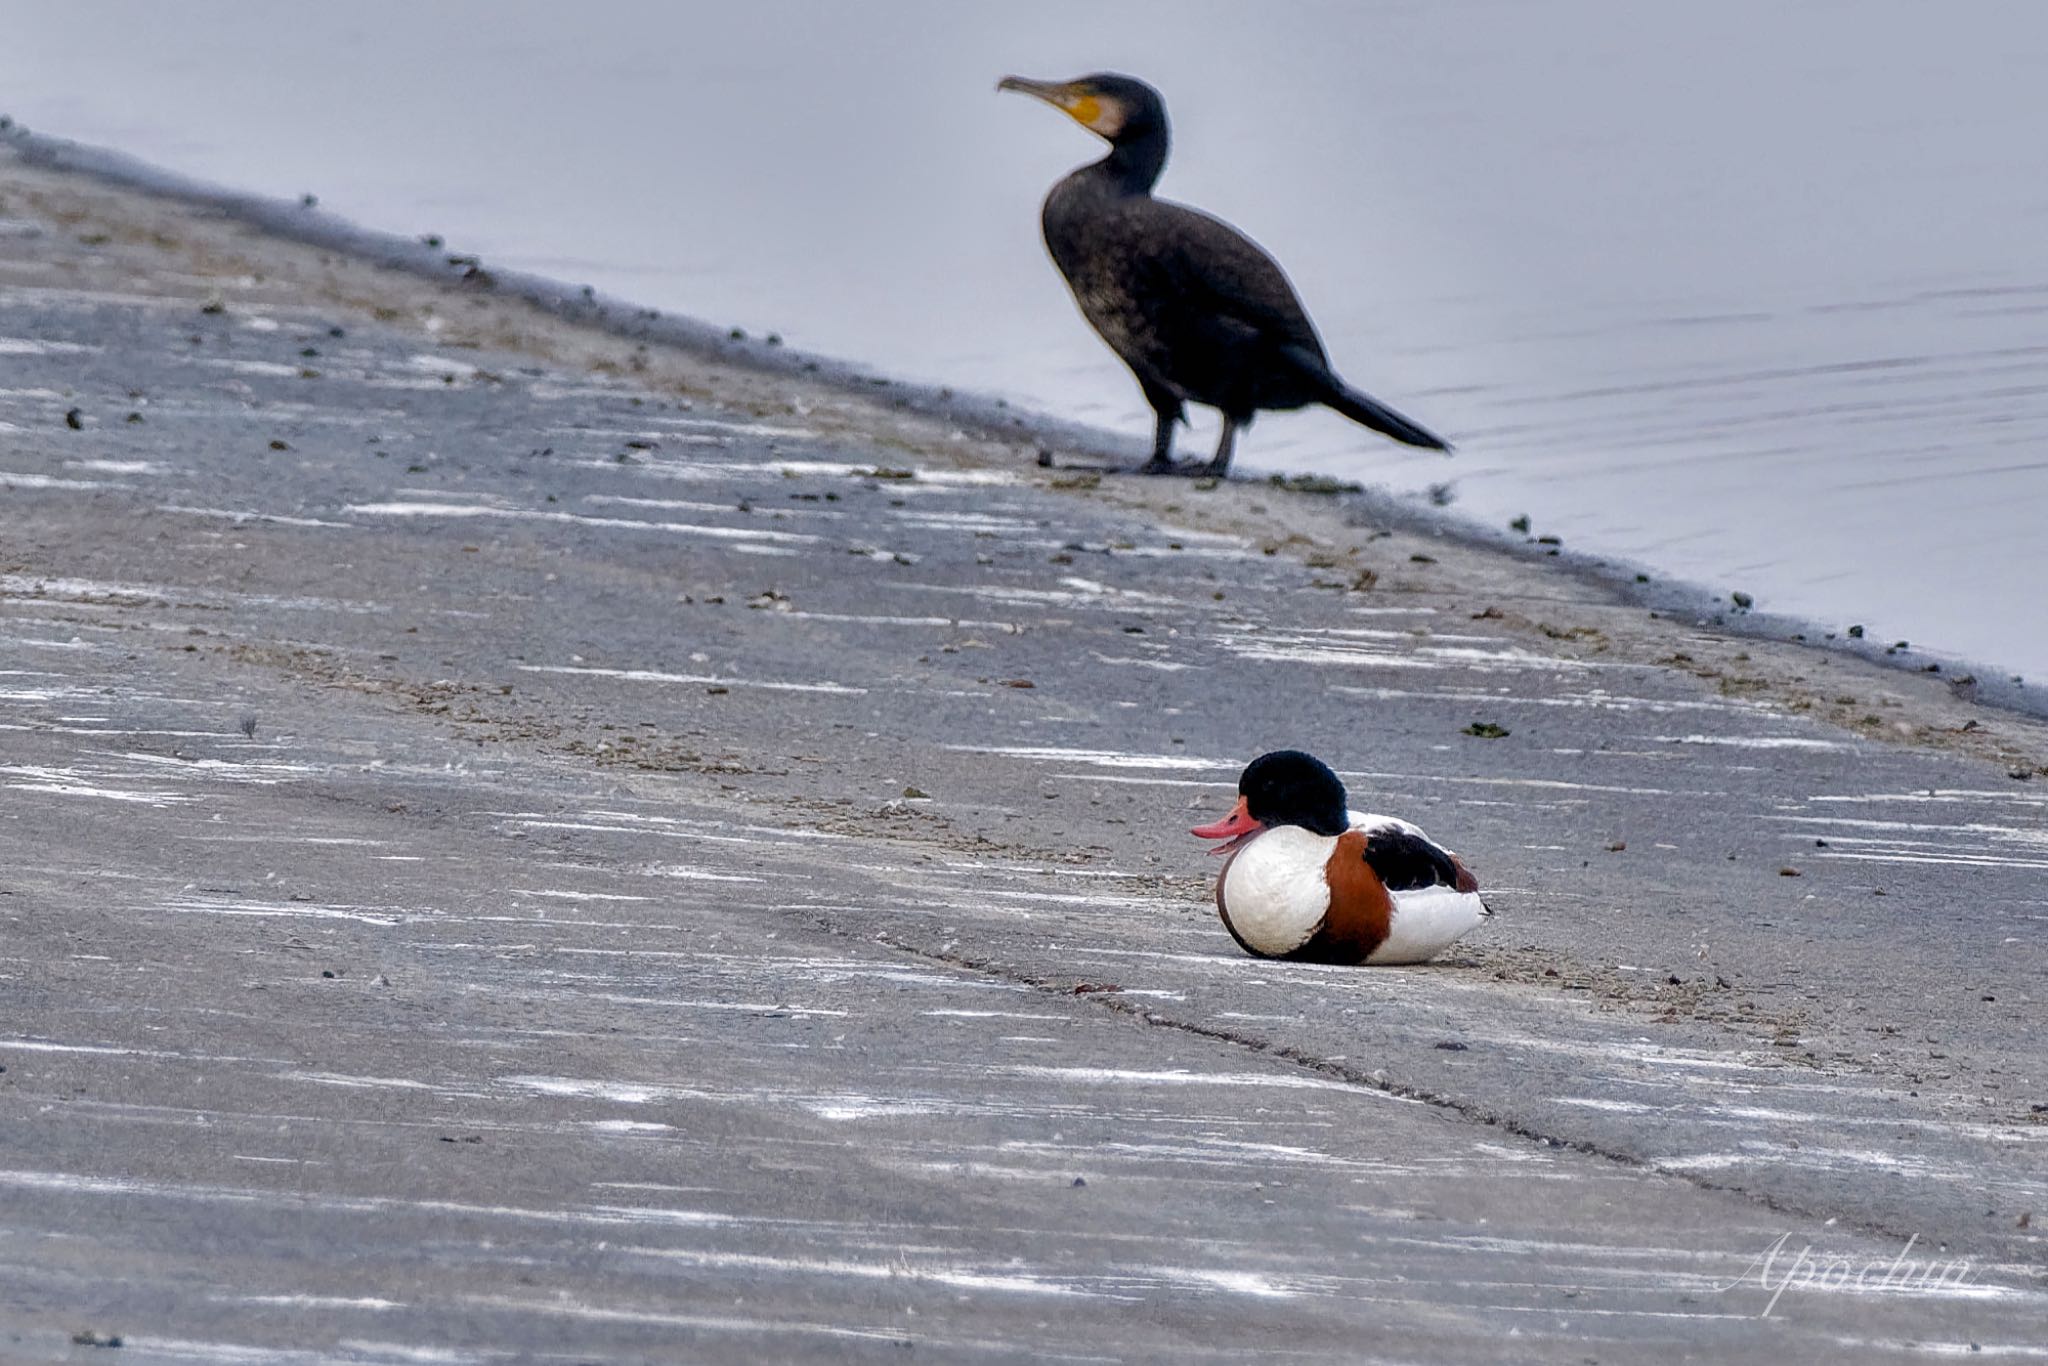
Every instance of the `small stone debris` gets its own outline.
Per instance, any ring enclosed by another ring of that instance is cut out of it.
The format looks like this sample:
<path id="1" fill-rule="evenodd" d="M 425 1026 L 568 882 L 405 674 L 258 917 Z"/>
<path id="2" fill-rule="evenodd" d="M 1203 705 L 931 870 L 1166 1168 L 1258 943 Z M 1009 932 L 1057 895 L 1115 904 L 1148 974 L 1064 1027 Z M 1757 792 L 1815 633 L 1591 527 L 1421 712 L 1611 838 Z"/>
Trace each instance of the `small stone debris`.
<path id="1" fill-rule="evenodd" d="M 1683 986 L 1683 979 L 1676 974 L 1670 974 L 1667 978 L 1667 984 L 1674 986 Z"/>
<path id="2" fill-rule="evenodd" d="M 1475 721 L 1464 728 L 1461 733 L 1478 738 L 1493 739 L 1508 737 L 1511 732 L 1498 724 L 1489 721 L 1485 722 Z"/>
<path id="3" fill-rule="evenodd" d="M 92 1329 L 81 1329 L 71 1334 L 71 1342 L 75 1345 L 95 1348 L 116 1349 L 124 1346 L 123 1338 L 118 1334 L 104 1334 Z"/>
<path id="4" fill-rule="evenodd" d="M 268 442 L 268 449 L 275 451 L 288 451 L 292 449 L 289 443 L 281 439 L 273 439 Z"/>
<path id="5" fill-rule="evenodd" d="M 724 695 L 729 694 L 730 690 L 728 686 L 714 684 L 706 686 L 706 690 L 707 695 Z"/>
<path id="6" fill-rule="evenodd" d="M 1034 689 L 1037 685 L 1030 679 L 1017 678 L 1000 680 L 1000 686 L 1017 689 Z"/>
<path id="7" fill-rule="evenodd" d="M 1083 1177 L 1077 1176 L 1072 1179 L 1070 1186 L 1071 1188 L 1078 1189 L 1085 1188 L 1088 1184 Z"/>
<path id="8" fill-rule="evenodd" d="M 1419 552 L 1413 553 L 1409 556 L 1410 563 L 1423 564 L 1434 564 L 1438 561 L 1433 557 Z"/>
<path id="9" fill-rule="evenodd" d="M 67 427 L 72 430 L 82 430 L 84 425 L 82 411 L 74 406 L 65 413 L 64 420 Z"/>
<path id="10" fill-rule="evenodd" d="M 1323 496 L 1363 492 L 1363 486 L 1355 482 L 1344 481 L 1318 475 L 1303 475 L 1289 476 L 1275 474 L 1268 477 L 1268 483 L 1273 486 L 1284 488 L 1300 493 Z"/>
<path id="11" fill-rule="evenodd" d="M 1529 532 L 1532 524 L 1529 515 L 1523 514 L 1511 520 L 1509 524 L 1511 530 L 1525 534 Z"/>
<path id="12" fill-rule="evenodd" d="M 1625 840 L 1617 840 L 1606 845 L 1606 851 L 1612 853 L 1624 852 L 1627 848 L 1627 844 Z"/>
<path id="13" fill-rule="evenodd" d="M 1779 868 L 1779 876 L 1784 877 L 1798 878 L 1803 875 L 1800 870 L 1789 866 Z"/>
<path id="14" fill-rule="evenodd" d="M 930 794 L 919 787 L 913 786 L 906 786 L 902 792 L 903 798 L 911 800 L 930 800 Z"/>
<path id="15" fill-rule="evenodd" d="M 437 1135 L 439 1141 L 446 1143 L 476 1144 L 481 1145 L 484 1140 L 480 1134 L 466 1134 L 462 1135 Z"/>
<path id="16" fill-rule="evenodd" d="M 1072 988 L 1071 994 L 1078 995 L 1121 992 L 1122 988 L 1118 985 L 1107 983 L 1082 982 Z"/>
<path id="17" fill-rule="evenodd" d="M 1451 1040 L 1437 1041 L 1433 1046 L 1437 1050 L 1455 1052 L 1469 1051 L 1469 1046 L 1461 1041 Z"/>
<path id="18" fill-rule="evenodd" d="M 1752 595 L 1746 592 L 1736 591 L 1731 593 L 1730 599 L 1737 611 L 1746 612 L 1752 609 L 1754 605 L 1754 599 Z"/>

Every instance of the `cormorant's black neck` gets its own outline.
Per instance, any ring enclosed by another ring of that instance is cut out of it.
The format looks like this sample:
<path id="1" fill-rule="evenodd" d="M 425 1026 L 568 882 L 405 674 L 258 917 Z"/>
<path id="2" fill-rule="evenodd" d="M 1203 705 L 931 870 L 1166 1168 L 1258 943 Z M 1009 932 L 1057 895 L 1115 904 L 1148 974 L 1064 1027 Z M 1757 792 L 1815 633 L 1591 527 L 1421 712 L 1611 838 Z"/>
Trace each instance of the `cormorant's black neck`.
<path id="1" fill-rule="evenodd" d="M 1164 124 L 1121 138 L 1113 145 L 1109 155 L 1094 168 L 1109 180 L 1121 194 L 1148 195 L 1163 171 L 1169 149 L 1169 136 Z"/>

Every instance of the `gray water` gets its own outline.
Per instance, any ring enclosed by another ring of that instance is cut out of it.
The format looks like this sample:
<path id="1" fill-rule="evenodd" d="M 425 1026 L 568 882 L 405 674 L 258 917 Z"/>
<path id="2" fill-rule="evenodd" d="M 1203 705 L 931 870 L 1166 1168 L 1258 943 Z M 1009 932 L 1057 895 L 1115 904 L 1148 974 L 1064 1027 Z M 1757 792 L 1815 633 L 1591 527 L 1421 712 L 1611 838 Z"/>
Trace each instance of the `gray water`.
<path id="1" fill-rule="evenodd" d="M 0 109 L 40 131 L 105 145 L 225 186 L 298 196 L 375 228 L 444 235 L 452 246 L 656 306 L 1143 436 L 1150 419 L 1130 379 L 1075 314 L 1036 237 L 1039 197 L 1096 142 L 1046 106 L 992 92 L 996 77 L 1126 69 L 1168 96 L 1177 143 L 1160 192 L 1213 210 L 1266 244 L 1289 270 L 1347 377 L 1459 443 L 1450 460 L 1392 447 L 1327 412 L 1264 415 L 1239 450 L 1245 468 L 1321 471 L 1415 492 L 1451 480 L 1459 511 L 1495 526 L 1526 513 L 1535 531 L 1831 625 L 2048 676 L 2048 92 L 2048 5 L 1857 0 L 1671 6 L 1627 0 L 1424 0 L 1334 4 L 823 4 L 486 3 L 8 0 L 0 4 Z M 1206 412 L 1182 450 L 1203 451 L 1215 434 Z"/>

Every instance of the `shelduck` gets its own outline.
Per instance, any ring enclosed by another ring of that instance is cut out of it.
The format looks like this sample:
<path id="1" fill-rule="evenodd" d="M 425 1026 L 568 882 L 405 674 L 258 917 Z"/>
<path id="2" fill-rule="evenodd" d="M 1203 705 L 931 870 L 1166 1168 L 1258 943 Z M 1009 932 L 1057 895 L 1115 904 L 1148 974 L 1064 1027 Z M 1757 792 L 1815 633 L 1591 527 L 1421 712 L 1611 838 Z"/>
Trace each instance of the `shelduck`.
<path id="1" fill-rule="evenodd" d="M 1479 895 L 1479 882 L 1457 855 L 1430 840 L 1418 827 L 1398 818 L 1350 811 L 1344 786 L 1329 766 L 1303 751 L 1283 750 L 1263 754 L 1245 768 L 1238 783 L 1239 799 L 1228 816 L 1190 831 L 1199 838 L 1225 841 L 1211 852 L 1228 857 L 1217 880 L 1216 903 L 1224 925 L 1242 948 L 1257 956 L 1336 964 L 1414 964 L 1430 959 L 1493 914 Z"/>

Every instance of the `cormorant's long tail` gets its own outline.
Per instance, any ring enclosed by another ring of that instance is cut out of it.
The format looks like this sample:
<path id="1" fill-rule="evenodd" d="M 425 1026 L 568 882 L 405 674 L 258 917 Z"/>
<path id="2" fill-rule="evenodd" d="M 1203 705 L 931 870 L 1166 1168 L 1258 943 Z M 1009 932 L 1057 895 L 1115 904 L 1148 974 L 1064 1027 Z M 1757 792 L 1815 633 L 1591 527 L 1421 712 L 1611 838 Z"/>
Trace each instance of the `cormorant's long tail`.
<path id="1" fill-rule="evenodd" d="M 1337 381 L 1332 391 L 1324 400 L 1327 405 L 1348 417 L 1382 434 L 1407 445 L 1448 452 L 1452 448 L 1443 439 L 1365 394 Z"/>
<path id="2" fill-rule="evenodd" d="M 1451 448 L 1448 443 L 1428 430 L 1367 395 L 1347 385 L 1314 356 L 1295 347 L 1283 348 L 1283 356 L 1298 369 L 1313 379 L 1322 390 L 1320 401 L 1353 420 L 1396 441 L 1412 446 L 1449 452 Z"/>

